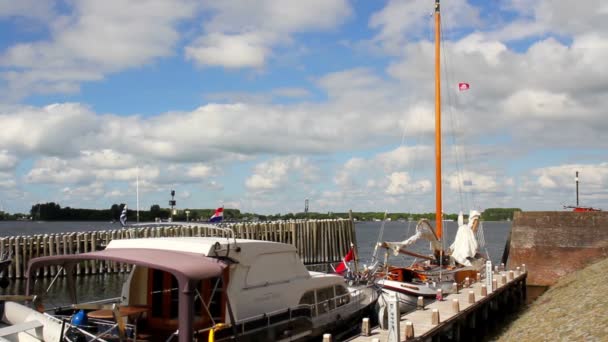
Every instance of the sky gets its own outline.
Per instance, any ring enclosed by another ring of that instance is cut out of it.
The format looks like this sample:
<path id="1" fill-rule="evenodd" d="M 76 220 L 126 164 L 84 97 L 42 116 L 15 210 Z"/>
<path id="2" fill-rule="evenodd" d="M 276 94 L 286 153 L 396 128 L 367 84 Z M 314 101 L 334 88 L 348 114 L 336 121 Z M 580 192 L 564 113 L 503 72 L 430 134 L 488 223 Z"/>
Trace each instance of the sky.
<path id="1" fill-rule="evenodd" d="M 177 209 L 223 207 L 264 214 L 303 212 L 306 198 L 311 212 L 377 211 L 421 213 L 435 211 L 433 0 L 281 0 L 234 0 L 212 1 L 180 0 L 101 1 L 93 0 L 0 0 L 0 210 L 26 213 L 35 203 L 54 202 L 64 207 L 106 209 L 115 203 L 147 209 L 155 203 L 167 208 L 171 190 L 176 190 Z M 525 210 L 562 210 L 564 205 L 576 205 L 575 172 L 579 170 L 580 204 L 608 209 L 608 121 L 605 116 L 608 105 L 608 3 L 597 0 L 578 2 L 563 0 L 451 0 L 442 2 L 442 66 L 443 210 L 448 213 L 496 207 L 516 207 Z M 468 91 L 458 91 L 459 82 L 471 85 Z"/>

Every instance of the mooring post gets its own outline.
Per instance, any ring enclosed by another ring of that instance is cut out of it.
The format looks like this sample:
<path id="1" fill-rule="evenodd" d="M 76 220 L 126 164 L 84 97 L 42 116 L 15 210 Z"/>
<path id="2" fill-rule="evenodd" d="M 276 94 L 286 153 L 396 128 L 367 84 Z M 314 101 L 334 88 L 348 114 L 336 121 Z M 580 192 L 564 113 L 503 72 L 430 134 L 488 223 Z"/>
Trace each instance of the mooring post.
<path id="1" fill-rule="evenodd" d="M 424 308 L 424 298 L 422 296 L 418 296 L 417 301 L 417 310 L 423 310 Z"/>
<path id="2" fill-rule="evenodd" d="M 369 318 L 366 317 L 362 319 L 362 324 L 361 335 L 364 336 L 370 336 L 371 332 L 371 330 Z"/>
<path id="3" fill-rule="evenodd" d="M 452 311 L 455 313 L 459 313 L 460 311 L 459 300 L 456 298 L 452 300 Z"/>
<path id="4" fill-rule="evenodd" d="M 323 342 L 332 342 L 332 335 L 330 334 L 323 334 Z"/>
<path id="5" fill-rule="evenodd" d="M 475 298 L 474 291 L 469 291 L 468 294 L 468 303 L 470 304 L 474 304 L 475 302 Z"/>
<path id="6" fill-rule="evenodd" d="M 409 321 L 406 321 L 405 324 L 405 330 L 404 334 L 405 336 L 405 340 L 413 339 L 414 337 L 414 329 L 413 322 Z"/>
<path id="7" fill-rule="evenodd" d="M 431 324 L 434 325 L 438 325 L 440 322 L 440 318 L 438 309 L 433 309 L 432 312 Z"/>
<path id="8" fill-rule="evenodd" d="M 484 283 L 481 287 L 481 295 L 482 297 L 486 297 L 487 295 L 487 287 Z"/>

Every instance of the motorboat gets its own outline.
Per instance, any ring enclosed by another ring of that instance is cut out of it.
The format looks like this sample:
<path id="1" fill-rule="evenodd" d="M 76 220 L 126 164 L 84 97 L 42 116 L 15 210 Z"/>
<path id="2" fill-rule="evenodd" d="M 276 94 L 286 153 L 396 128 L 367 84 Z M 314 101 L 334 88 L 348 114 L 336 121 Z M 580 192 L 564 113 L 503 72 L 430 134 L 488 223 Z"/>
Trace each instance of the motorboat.
<path id="1" fill-rule="evenodd" d="M 52 310 L 42 310 L 39 296 L 36 308 L 9 301 L 5 303 L 3 322 L 8 333 L 3 336 L 14 341 L 114 340 L 116 337 L 157 341 L 229 340 L 248 341 L 304 341 L 326 333 L 350 330 L 377 301 L 377 292 L 373 285 L 365 281 L 359 282 L 347 281 L 344 276 L 309 271 L 299 258 L 296 247 L 283 243 L 222 237 L 169 237 L 114 240 L 103 250 L 79 254 L 46 256 L 29 260 L 26 297 L 32 299 L 36 269 L 57 264 L 66 275 L 73 305 Z M 124 283 L 119 298 L 91 303 L 79 303 L 74 271 L 79 263 L 88 260 L 131 265 L 130 272 Z"/>

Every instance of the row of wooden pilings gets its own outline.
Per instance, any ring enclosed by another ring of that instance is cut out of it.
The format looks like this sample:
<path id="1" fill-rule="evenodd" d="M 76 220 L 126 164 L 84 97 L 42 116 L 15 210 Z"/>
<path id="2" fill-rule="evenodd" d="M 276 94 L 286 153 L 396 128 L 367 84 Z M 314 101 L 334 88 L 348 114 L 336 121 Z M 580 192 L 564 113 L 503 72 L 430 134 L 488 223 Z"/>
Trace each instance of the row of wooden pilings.
<path id="1" fill-rule="evenodd" d="M 127 228 L 123 229 L 21 236 L 0 237 L 0 255 L 10 255 L 12 261 L 5 275 L 9 278 L 16 279 L 24 277 L 27 270 L 27 265 L 30 259 L 42 256 L 84 253 L 103 249 L 113 239 L 169 237 L 215 236 L 228 237 L 230 233 L 217 227 L 233 230 L 232 234 L 237 238 L 272 241 L 292 244 L 297 247 L 302 260 L 306 265 L 337 262 L 349 251 L 351 243 L 356 244 L 356 237 L 353 220 L 336 219 L 334 220 L 306 220 L 236 223 L 230 223 L 217 226 L 206 224 L 153 225 Z M 129 272 L 128 266 L 102 261 L 85 261 L 77 266 L 77 274 L 96 274 L 106 272 Z M 59 270 L 53 266 L 38 270 L 36 276 L 54 276 Z"/>

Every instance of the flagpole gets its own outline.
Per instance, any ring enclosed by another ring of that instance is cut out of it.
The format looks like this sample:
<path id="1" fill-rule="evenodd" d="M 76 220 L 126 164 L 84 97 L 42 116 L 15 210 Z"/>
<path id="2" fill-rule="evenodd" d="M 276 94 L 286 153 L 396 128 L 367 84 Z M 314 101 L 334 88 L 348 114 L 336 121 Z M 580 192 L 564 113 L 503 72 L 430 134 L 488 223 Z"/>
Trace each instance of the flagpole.
<path id="1" fill-rule="evenodd" d="M 136 219 L 139 224 L 139 167 L 137 167 L 136 178 L 136 202 L 137 210 L 136 215 L 137 219 Z"/>

